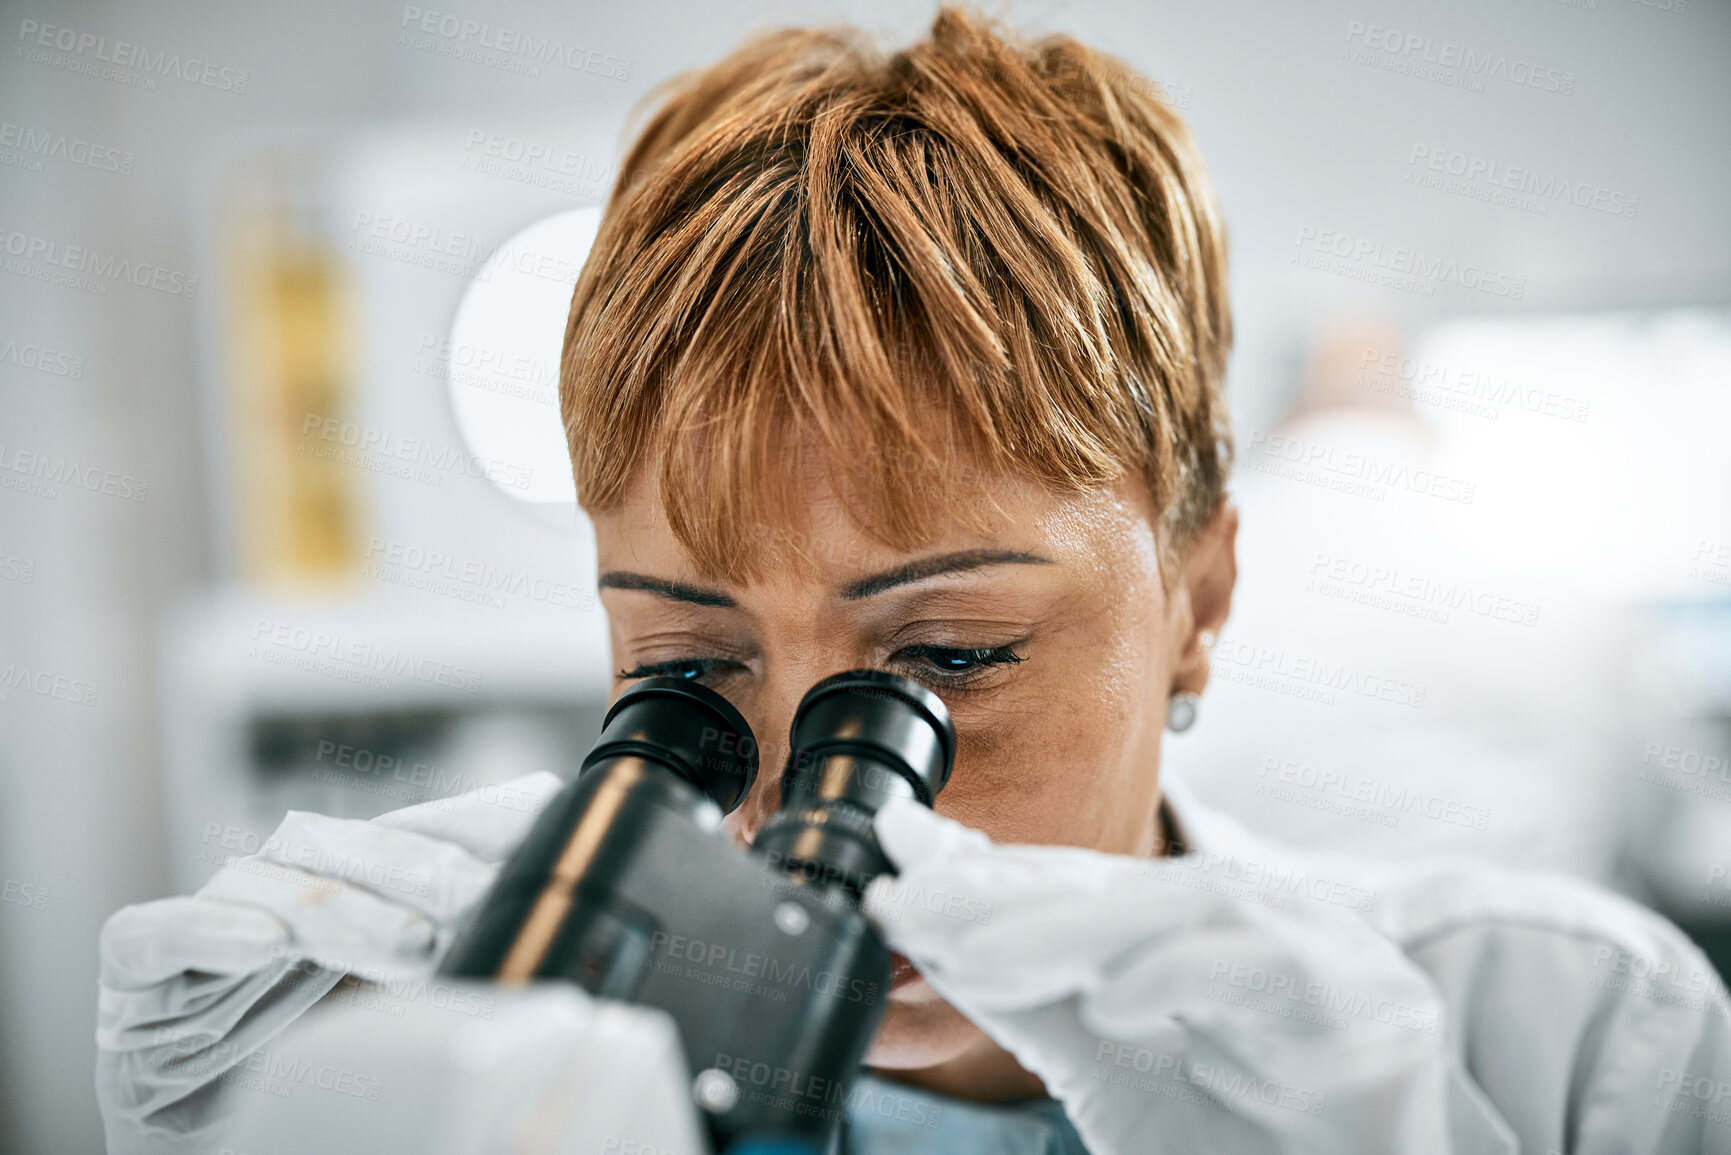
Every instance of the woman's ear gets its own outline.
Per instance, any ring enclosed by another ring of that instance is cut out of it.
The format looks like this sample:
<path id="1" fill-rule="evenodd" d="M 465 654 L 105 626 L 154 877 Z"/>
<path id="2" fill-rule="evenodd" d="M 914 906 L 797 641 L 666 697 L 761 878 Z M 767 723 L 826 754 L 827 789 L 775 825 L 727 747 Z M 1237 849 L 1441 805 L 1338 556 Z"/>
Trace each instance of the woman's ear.
<path id="1" fill-rule="evenodd" d="M 1189 613 L 1179 612 L 1174 621 L 1177 650 L 1173 666 L 1172 692 L 1201 693 L 1208 683 L 1210 651 L 1229 615 L 1236 578 L 1236 537 L 1239 521 L 1238 511 L 1224 496 L 1209 522 L 1198 532 L 1181 566 L 1176 599 Z"/>

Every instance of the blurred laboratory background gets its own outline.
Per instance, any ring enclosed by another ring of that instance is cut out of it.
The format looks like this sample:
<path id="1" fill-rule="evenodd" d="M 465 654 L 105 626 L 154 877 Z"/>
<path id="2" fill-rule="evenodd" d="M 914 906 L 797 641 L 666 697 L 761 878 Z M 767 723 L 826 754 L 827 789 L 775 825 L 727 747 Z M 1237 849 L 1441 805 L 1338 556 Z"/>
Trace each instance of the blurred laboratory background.
<path id="1" fill-rule="evenodd" d="M 189 890 L 296 808 L 361 817 L 527 772 L 567 767 L 596 729 L 607 685 L 606 624 L 594 597 L 593 547 L 563 467 L 554 395 L 563 310 L 640 101 L 660 82 L 765 27 L 849 21 L 899 42 L 930 24 L 931 4 L 307 0 L 295 4 L 6 0 L 0 26 L 0 1150 L 41 1154 L 101 1149 L 92 1081 L 97 929 L 119 905 Z M 1025 32 L 1068 31 L 1140 67 L 1190 122 L 1215 173 L 1232 231 L 1241 588 L 1196 729 L 1167 743 L 1166 769 L 1255 826 L 1306 846 L 1387 854 L 1459 853 L 1572 872 L 1664 910 L 1726 966 L 1731 907 L 1731 8 L 1722 0 L 1052 1 L 988 6 Z"/>

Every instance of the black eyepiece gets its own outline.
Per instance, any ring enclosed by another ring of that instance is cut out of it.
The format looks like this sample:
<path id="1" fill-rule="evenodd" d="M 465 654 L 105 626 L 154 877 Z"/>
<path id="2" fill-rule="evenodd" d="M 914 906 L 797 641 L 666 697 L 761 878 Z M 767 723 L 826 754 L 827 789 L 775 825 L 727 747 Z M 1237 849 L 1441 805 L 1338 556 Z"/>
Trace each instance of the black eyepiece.
<path id="1" fill-rule="evenodd" d="M 836 882 L 857 897 L 872 878 L 893 868 L 878 845 L 871 823 L 879 808 L 894 797 L 909 797 L 929 806 L 950 777 L 957 739 L 946 708 L 935 694 L 906 679 L 883 671 L 859 670 L 833 675 L 816 684 L 802 699 L 791 726 L 790 750 L 781 785 L 782 807 L 757 836 L 753 848 L 787 872 L 812 882 Z"/>
<path id="2" fill-rule="evenodd" d="M 660 677 L 643 680 L 623 693 L 608 710 L 600 737 L 583 762 L 583 770 L 619 756 L 636 755 L 667 767 L 718 805 L 724 813 L 730 812 L 746 798 L 757 775 L 758 753 L 754 736 L 742 715 L 724 696 L 704 686 L 681 678 Z"/>
<path id="3" fill-rule="evenodd" d="M 936 694 L 905 678 L 882 671 L 865 669 L 840 673 L 821 680 L 808 691 L 797 708 L 792 728 L 792 752 L 812 764 L 836 754 L 857 753 L 889 759 L 927 807 L 946 784 L 952 768 L 956 741 L 948 711 Z"/>

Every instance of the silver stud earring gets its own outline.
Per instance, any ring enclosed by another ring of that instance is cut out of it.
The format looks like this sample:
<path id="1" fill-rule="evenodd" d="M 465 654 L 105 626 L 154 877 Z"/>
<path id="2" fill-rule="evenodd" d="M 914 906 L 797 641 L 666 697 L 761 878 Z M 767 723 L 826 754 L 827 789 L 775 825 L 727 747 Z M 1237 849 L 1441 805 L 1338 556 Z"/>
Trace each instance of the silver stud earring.
<path id="1" fill-rule="evenodd" d="M 1193 726 L 1197 718 L 1200 695 L 1191 692 L 1179 691 L 1171 695 L 1168 704 L 1166 722 L 1166 727 L 1170 732 L 1179 733 L 1187 731 Z"/>

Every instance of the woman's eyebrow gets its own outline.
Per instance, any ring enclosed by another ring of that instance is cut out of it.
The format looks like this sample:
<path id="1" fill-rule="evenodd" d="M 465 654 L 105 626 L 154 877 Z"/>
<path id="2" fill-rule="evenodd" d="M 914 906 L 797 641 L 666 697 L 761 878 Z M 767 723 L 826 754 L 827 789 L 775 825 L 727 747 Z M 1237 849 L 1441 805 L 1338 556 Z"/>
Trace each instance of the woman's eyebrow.
<path id="1" fill-rule="evenodd" d="M 966 571 L 999 564 L 1054 564 L 1050 559 L 1026 551 L 981 549 L 954 552 L 922 559 L 850 583 L 841 590 L 843 600 L 859 600 L 901 585 L 909 584 L 947 573 Z M 607 571 L 598 577 L 598 590 L 608 588 L 648 592 L 669 599 L 703 606 L 737 608 L 736 600 L 724 592 L 625 571 Z"/>
<path id="2" fill-rule="evenodd" d="M 623 571 L 607 571 L 598 577 L 598 590 L 607 588 L 646 591 L 668 599 L 705 606 L 737 608 L 737 604 L 733 598 L 723 592 Z"/>
<path id="3" fill-rule="evenodd" d="M 854 581 L 842 588 L 841 597 L 845 600 L 859 600 L 902 585 L 920 581 L 937 575 L 975 569 L 998 564 L 1054 564 L 1049 558 L 1023 551 L 978 549 L 944 554 L 918 560 L 879 574 Z"/>

